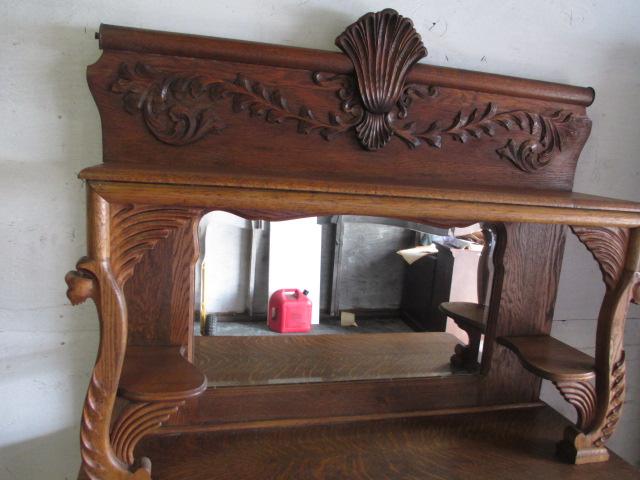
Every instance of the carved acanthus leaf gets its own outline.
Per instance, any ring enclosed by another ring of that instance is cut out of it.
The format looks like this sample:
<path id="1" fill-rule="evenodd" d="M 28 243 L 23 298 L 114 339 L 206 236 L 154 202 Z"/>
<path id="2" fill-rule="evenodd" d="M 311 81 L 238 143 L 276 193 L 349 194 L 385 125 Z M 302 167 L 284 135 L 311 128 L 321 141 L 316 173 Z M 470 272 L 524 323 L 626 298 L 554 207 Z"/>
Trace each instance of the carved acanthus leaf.
<path id="1" fill-rule="evenodd" d="M 593 421 L 596 411 L 597 399 L 594 385 L 588 381 L 566 381 L 562 382 L 553 382 L 566 401 L 573 405 L 576 410 L 578 417 L 576 425 L 581 431 L 586 431 Z"/>
<path id="2" fill-rule="evenodd" d="M 598 433 L 597 437 L 593 440 L 593 444 L 598 447 L 602 447 L 613 433 L 620 418 L 621 410 L 624 402 L 625 388 L 625 353 L 622 349 L 619 359 L 613 366 L 611 373 L 611 385 L 609 395 L 610 399 L 605 421 L 604 425 Z"/>
<path id="3" fill-rule="evenodd" d="M 629 229 L 617 227 L 580 227 L 572 226 L 572 230 L 580 240 L 592 254 L 600 267 L 607 290 L 613 289 L 619 281 L 624 265 L 625 257 L 629 240 Z"/>
<path id="4" fill-rule="evenodd" d="M 112 427 L 110 436 L 114 451 L 120 460 L 128 465 L 134 464 L 134 450 L 138 442 L 145 436 L 160 428 L 184 403 L 184 400 L 179 402 L 139 403 L 132 403 L 122 412 L 117 421 Z"/>
<path id="5" fill-rule="evenodd" d="M 527 138 L 520 142 L 510 138 L 504 146 L 495 151 L 500 157 L 510 161 L 523 172 L 532 172 L 548 165 L 555 150 L 562 151 L 562 137 L 575 134 L 574 115 L 563 111 L 558 111 L 547 114 L 528 112 L 523 110 L 499 111 L 495 104 L 489 103 L 483 108 L 474 108 L 468 113 L 459 111 L 449 126 L 442 126 L 440 121 L 434 121 L 423 129 L 418 129 L 415 122 L 408 123 L 401 127 L 392 125 L 393 131 L 413 149 L 423 143 L 435 148 L 442 148 L 446 136 L 463 144 L 472 139 L 477 140 L 484 136 L 495 137 L 499 131 L 508 132 L 523 132 Z"/>
<path id="6" fill-rule="evenodd" d="M 143 120 L 150 131 L 158 140 L 171 145 L 184 145 L 192 143 L 211 133 L 219 133 L 226 127 L 215 111 L 216 103 L 227 98 L 231 99 L 232 108 L 235 113 L 247 111 L 252 117 L 261 117 L 270 123 L 280 124 L 286 120 L 296 122 L 300 133 L 306 134 L 316 131 L 328 139 L 353 127 L 353 123 L 346 122 L 338 116 L 330 113 L 328 121 L 322 121 L 305 105 L 295 109 L 278 89 L 268 87 L 239 73 L 235 79 L 204 83 L 203 78 L 196 75 L 179 75 L 161 71 L 139 62 L 132 69 L 124 62 L 120 68 L 118 77 L 110 91 L 123 95 L 123 105 L 126 111 L 133 114 L 137 111 L 142 112 Z M 357 114 L 353 120 L 359 120 L 362 114 Z"/>
<path id="7" fill-rule="evenodd" d="M 112 268 L 119 285 L 123 287 L 126 282 L 133 274 L 135 266 L 140 262 L 146 252 L 152 249 L 159 241 L 168 237 L 173 231 L 182 227 L 199 214 L 199 210 L 195 209 L 175 208 L 165 208 L 142 206 L 132 206 L 128 205 L 114 211 L 111 221 L 111 260 Z"/>
<path id="8" fill-rule="evenodd" d="M 209 133 L 219 133 L 225 126 L 216 114 L 211 103 L 208 99 L 208 88 L 202 84 L 199 76 L 182 76 L 175 74 L 162 73 L 145 64 L 137 63 L 132 71 L 124 62 L 120 67 L 118 77 L 110 89 L 115 93 L 123 94 L 123 104 L 126 111 L 130 113 L 141 111 L 146 125 L 150 131 L 158 140 L 171 145 L 184 145 L 197 141 Z"/>
<path id="9" fill-rule="evenodd" d="M 358 94 L 359 89 L 351 75 L 316 72 L 312 75 L 313 82 L 321 88 L 334 90 L 340 101 L 340 113 L 329 111 L 325 121 L 306 106 L 293 107 L 280 89 L 265 85 L 239 73 L 233 80 L 221 80 L 207 83 L 198 75 L 180 75 L 161 71 L 138 62 L 132 69 L 126 63 L 121 66 L 118 79 L 112 86 L 112 91 L 122 95 L 124 109 L 131 114 L 140 111 L 149 130 L 159 141 L 176 146 L 194 143 L 210 133 L 219 133 L 226 127 L 214 110 L 217 103 L 230 98 L 233 113 L 248 112 L 250 116 L 262 118 L 270 124 L 296 123 L 298 133 L 305 134 L 316 132 L 327 140 L 353 129 L 368 149 L 381 148 L 396 134 L 412 149 L 424 144 L 433 148 L 443 148 L 446 138 L 463 143 L 485 137 L 495 137 L 501 132 L 519 133 L 495 152 L 524 172 L 533 172 L 549 164 L 555 152 L 561 152 L 566 138 L 574 135 L 578 124 L 584 119 L 564 110 L 546 113 L 512 110 L 500 111 L 494 103 L 458 112 L 453 119 L 436 119 L 421 127 L 416 121 L 401 123 L 415 100 L 426 101 L 439 95 L 438 87 L 416 84 L 402 85 L 397 96 L 393 95 L 393 102 L 385 102 L 385 115 L 371 113 L 366 107 L 373 105 Z"/>

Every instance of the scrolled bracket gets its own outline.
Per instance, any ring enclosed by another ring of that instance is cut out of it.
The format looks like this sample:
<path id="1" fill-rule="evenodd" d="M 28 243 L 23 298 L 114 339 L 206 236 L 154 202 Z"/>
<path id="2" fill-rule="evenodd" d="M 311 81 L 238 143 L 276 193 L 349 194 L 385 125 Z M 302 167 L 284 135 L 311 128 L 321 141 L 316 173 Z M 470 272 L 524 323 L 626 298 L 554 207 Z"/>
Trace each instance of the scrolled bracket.
<path id="1" fill-rule="evenodd" d="M 600 267 L 606 287 L 606 293 L 599 313 L 596 340 L 595 370 L 596 374 L 595 393 L 591 392 L 589 387 L 572 385 L 571 390 L 559 387 L 565 398 L 577 407 L 585 410 L 581 417 L 580 409 L 577 428 L 567 428 L 563 441 L 558 444 L 558 453 L 571 463 L 586 463 L 604 461 L 610 457 L 604 443 L 611 437 L 620 418 L 625 392 L 625 353 L 623 347 L 624 326 L 630 301 L 638 301 L 638 288 L 640 284 L 640 229 L 628 229 L 616 227 L 572 227 L 573 231 L 592 254 Z"/>
<path id="2" fill-rule="evenodd" d="M 171 416 L 177 412 L 180 407 L 184 405 L 184 401 L 178 401 L 176 402 L 140 403 L 134 402 L 130 404 L 123 410 L 118 419 L 111 429 L 110 437 L 115 453 L 121 461 L 131 466 L 135 463 L 134 450 L 139 441 L 145 436 L 159 429 Z"/>

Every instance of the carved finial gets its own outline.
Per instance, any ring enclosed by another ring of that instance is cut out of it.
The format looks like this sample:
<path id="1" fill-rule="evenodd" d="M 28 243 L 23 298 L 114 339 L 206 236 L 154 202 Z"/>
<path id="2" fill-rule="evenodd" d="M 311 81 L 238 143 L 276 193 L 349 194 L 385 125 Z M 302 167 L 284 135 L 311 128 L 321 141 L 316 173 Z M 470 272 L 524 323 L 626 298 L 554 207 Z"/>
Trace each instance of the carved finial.
<path id="1" fill-rule="evenodd" d="M 414 64 L 427 55 L 427 51 L 414 27 L 411 20 L 400 15 L 395 10 L 387 9 L 380 12 L 370 13 L 363 16 L 336 38 L 336 44 L 350 59 L 354 65 L 360 94 L 365 110 L 362 120 L 356 128 L 357 135 L 362 145 L 370 150 L 381 148 L 389 141 L 393 133 L 390 123 L 389 113 L 400 98 L 408 72 Z"/>

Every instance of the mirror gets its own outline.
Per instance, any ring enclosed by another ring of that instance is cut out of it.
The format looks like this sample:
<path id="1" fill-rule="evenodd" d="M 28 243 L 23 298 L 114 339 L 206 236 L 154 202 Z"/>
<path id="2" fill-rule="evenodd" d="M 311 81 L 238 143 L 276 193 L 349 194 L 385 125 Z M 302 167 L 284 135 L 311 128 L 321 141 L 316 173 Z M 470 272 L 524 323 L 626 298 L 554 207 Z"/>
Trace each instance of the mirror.
<path id="1" fill-rule="evenodd" d="M 198 293 L 195 348 L 195 363 L 207 376 L 211 387 L 442 376 L 476 372 L 481 354 L 491 276 L 493 237 L 491 230 L 478 224 L 463 228 L 442 228 L 390 218 L 342 215 L 273 222 L 248 220 L 225 212 L 216 211 L 203 216 L 199 229 L 201 253 L 196 270 Z"/>

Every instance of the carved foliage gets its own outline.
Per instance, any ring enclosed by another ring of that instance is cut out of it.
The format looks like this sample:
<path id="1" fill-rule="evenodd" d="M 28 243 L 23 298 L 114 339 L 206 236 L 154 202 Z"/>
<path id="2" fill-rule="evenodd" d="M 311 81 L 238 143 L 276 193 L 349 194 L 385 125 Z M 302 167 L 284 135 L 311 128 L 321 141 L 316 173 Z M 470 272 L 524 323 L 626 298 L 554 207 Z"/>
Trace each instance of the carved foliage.
<path id="1" fill-rule="evenodd" d="M 120 67 L 117 80 L 112 86 L 112 91 L 123 95 L 123 104 L 126 111 L 130 113 L 141 111 L 145 122 L 150 131 L 158 140 L 171 145 L 184 145 L 198 140 L 207 134 L 220 132 L 224 125 L 217 116 L 208 99 L 208 88 L 203 86 L 198 76 L 182 76 L 175 74 L 161 74 L 147 65 L 137 63 L 133 71 L 124 62 Z"/>
<path id="2" fill-rule="evenodd" d="M 546 113 L 512 110 L 500 111 L 497 105 L 491 102 L 482 107 L 473 107 L 467 112 L 461 110 L 451 119 L 434 120 L 422 127 L 415 121 L 399 122 L 407 117 L 413 101 L 435 98 L 439 93 L 437 87 L 412 84 L 403 87 L 383 120 L 373 119 L 359 95 L 352 76 L 315 71 L 312 77 L 314 83 L 320 87 L 334 90 L 340 101 L 340 113 L 328 112 L 326 120 L 322 120 L 307 106 L 294 107 L 279 89 L 266 86 L 239 73 L 234 80 L 205 83 L 199 76 L 170 74 L 139 63 L 132 69 L 123 63 L 118 80 L 112 85 L 112 91 L 123 95 L 123 107 L 130 113 L 141 111 L 145 124 L 158 140 L 171 145 L 184 145 L 195 142 L 210 133 L 220 133 L 226 125 L 214 112 L 215 103 L 230 99 L 233 113 L 248 112 L 250 116 L 261 118 L 270 124 L 296 123 L 298 134 L 318 133 L 327 140 L 353 129 L 369 149 L 381 148 L 395 134 L 413 149 L 423 145 L 439 149 L 444 146 L 446 138 L 462 143 L 510 132 L 520 133 L 520 140 L 510 137 L 495 153 L 524 172 L 533 172 L 549 164 L 555 152 L 562 150 L 566 138 L 575 134 L 576 126 L 585 119 L 562 110 Z"/>
<path id="3" fill-rule="evenodd" d="M 562 151 L 563 139 L 574 134 L 577 120 L 571 113 L 560 111 L 549 113 L 538 113 L 521 110 L 499 111 L 496 105 L 490 102 L 483 108 L 473 108 L 468 114 L 460 110 L 451 123 L 443 126 L 441 121 L 434 121 L 425 128 L 418 128 L 416 122 L 410 122 L 401 127 L 392 125 L 393 132 L 413 148 L 420 146 L 423 142 L 434 148 L 441 148 L 446 137 L 464 144 L 473 139 L 477 140 L 483 137 L 494 137 L 500 132 L 522 132 L 526 138 L 520 142 L 510 137 L 504 146 L 496 150 L 497 155 L 512 162 L 514 166 L 525 172 L 533 172 L 549 164 L 554 150 Z"/>
<path id="4" fill-rule="evenodd" d="M 613 366 L 611 373 L 611 379 L 608 408 L 604 424 L 597 434 L 592 443 L 598 447 L 602 447 L 613 433 L 620 418 L 621 410 L 624 402 L 625 388 L 625 353 L 622 349 L 619 359 Z"/>
<path id="5" fill-rule="evenodd" d="M 356 127 L 357 136 L 363 146 L 371 150 L 381 148 L 389 142 L 393 133 L 390 112 L 398 101 L 403 90 L 406 77 L 411 67 L 428 54 L 411 21 L 390 8 L 379 12 L 366 14 L 344 31 L 336 40 L 336 44 L 350 59 L 354 66 L 360 95 L 365 109 L 363 117 Z"/>
<path id="6" fill-rule="evenodd" d="M 586 431 L 593 421 L 596 410 L 597 401 L 595 388 L 593 384 L 587 381 L 567 381 L 563 382 L 553 382 L 566 401 L 573 405 L 577 412 L 578 417 L 576 425 L 581 431 Z"/>
<path id="7" fill-rule="evenodd" d="M 317 130 L 326 140 L 354 126 L 343 121 L 339 116 L 330 113 L 328 121 L 320 120 L 307 106 L 293 107 L 278 89 L 268 87 L 241 74 L 233 80 L 225 80 L 203 83 L 203 78 L 196 75 L 182 76 L 161 71 L 138 62 L 132 70 L 126 63 L 121 65 L 118 78 L 111 88 L 112 92 L 123 95 L 123 106 L 130 114 L 141 110 L 145 124 L 158 140 L 171 145 L 184 145 L 195 142 L 210 133 L 220 133 L 226 126 L 213 109 L 220 100 L 230 99 L 233 113 L 248 112 L 251 117 L 262 117 L 269 123 L 280 124 L 286 121 L 296 122 L 298 133 L 308 134 Z M 345 82 L 345 78 L 333 78 L 339 82 Z M 360 113 L 353 120 L 359 120 Z"/>
<path id="8" fill-rule="evenodd" d="M 118 420 L 112 427 L 110 437 L 115 452 L 119 459 L 129 465 L 134 464 L 134 450 L 136 445 L 144 436 L 160 428 L 164 422 L 168 420 L 170 416 L 177 412 L 178 408 L 184 404 L 184 400 L 180 402 L 140 403 L 132 403 L 123 411 Z"/>
<path id="9" fill-rule="evenodd" d="M 629 229 L 614 227 L 574 227 L 571 229 L 592 254 L 597 262 L 601 270 L 608 291 L 613 289 L 617 284 L 620 279 L 624 265 L 627 248 L 629 241 Z"/>
<path id="10" fill-rule="evenodd" d="M 199 214 L 199 210 L 182 208 L 135 206 L 128 205 L 115 210 L 111 220 L 111 258 L 112 268 L 119 284 L 122 288 L 126 282 L 133 274 L 135 266 L 140 262 L 146 251 L 150 250 L 161 240 L 166 238 L 175 230 L 184 226 L 195 216 Z"/>

